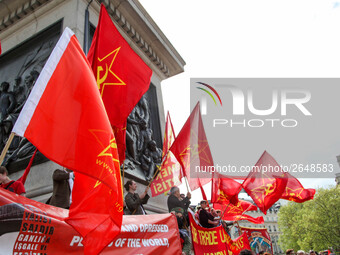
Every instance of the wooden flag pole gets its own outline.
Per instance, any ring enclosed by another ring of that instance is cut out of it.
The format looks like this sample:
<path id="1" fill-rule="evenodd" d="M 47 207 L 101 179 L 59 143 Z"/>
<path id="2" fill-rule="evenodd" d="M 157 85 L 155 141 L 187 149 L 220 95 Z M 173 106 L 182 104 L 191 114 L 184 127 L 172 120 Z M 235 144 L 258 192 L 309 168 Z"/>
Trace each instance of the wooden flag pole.
<path id="1" fill-rule="evenodd" d="M 190 188 L 188 184 L 187 176 L 185 176 L 185 180 L 187 191 L 188 192 L 192 193 L 191 192 Z"/>
<path id="2" fill-rule="evenodd" d="M 252 205 L 249 205 L 248 207 L 241 215 L 245 214 L 250 208 Z"/>
<path id="3" fill-rule="evenodd" d="M 238 227 L 239 236 L 243 235 L 242 234 L 242 232 L 239 224 L 237 220 L 236 223 Z"/>
<path id="4" fill-rule="evenodd" d="M 155 173 L 150 181 L 148 185 L 149 188 L 151 184 L 160 171 L 161 170 L 161 166 L 162 166 L 165 160 L 166 159 L 169 152 L 169 149 L 163 158 L 162 161 L 160 165 L 156 165 L 157 169 Z"/>
<path id="5" fill-rule="evenodd" d="M 3 161 L 8 150 L 10 145 L 11 145 L 13 139 L 15 135 L 15 134 L 16 133 L 12 132 L 9 137 L 5 146 L 2 151 L 0 158 L 0 165 L 2 165 Z"/>
<path id="6" fill-rule="evenodd" d="M 122 194 L 124 194 L 124 183 L 125 185 L 124 181 L 125 167 L 124 161 L 123 163 L 123 168 L 122 172 L 123 170 L 122 177 Z"/>

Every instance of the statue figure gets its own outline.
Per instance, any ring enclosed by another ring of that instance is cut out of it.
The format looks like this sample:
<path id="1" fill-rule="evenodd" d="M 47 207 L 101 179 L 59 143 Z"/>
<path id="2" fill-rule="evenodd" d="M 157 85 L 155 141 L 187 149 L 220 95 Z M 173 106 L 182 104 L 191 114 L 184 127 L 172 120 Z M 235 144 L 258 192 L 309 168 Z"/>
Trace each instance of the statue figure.
<path id="1" fill-rule="evenodd" d="M 7 82 L 2 82 L 1 85 L 0 105 L 0 121 L 1 125 L 2 123 L 8 115 L 10 112 L 11 114 L 14 109 L 16 104 L 16 101 L 14 95 L 10 92 L 8 92 L 9 87 L 9 83 Z"/>
<path id="2" fill-rule="evenodd" d="M 7 92 L 14 100 L 14 109 L 12 110 L 12 106 L 9 107 L 11 111 L 7 110 L 8 114 L 7 114 L 5 119 L 2 120 L 1 125 L 2 147 L 5 145 L 12 129 L 28 97 L 39 74 L 36 70 L 32 70 L 29 74 L 25 76 L 24 85 L 21 85 L 22 78 L 19 76 L 15 78 L 13 89 L 13 92 Z M 35 148 L 27 139 L 15 136 L 10 146 L 3 164 L 6 165 L 10 162 L 28 156 L 34 152 Z M 2 105 L 1 102 L 2 93 L 0 96 L 0 106 Z"/>
<path id="3" fill-rule="evenodd" d="M 145 148 L 146 148 L 148 143 L 152 140 L 153 140 L 153 133 L 151 129 L 150 128 L 149 129 L 145 120 L 142 120 L 140 124 L 140 130 L 138 138 L 138 153 L 140 154 L 144 152 Z"/>
<path id="4" fill-rule="evenodd" d="M 141 132 L 145 133 L 144 129 L 145 130 L 148 126 L 150 117 L 150 113 L 147 101 L 144 95 L 131 112 L 127 120 L 126 143 L 127 150 L 126 153 L 127 158 L 132 161 L 136 165 L 140 165 L 139 159 L 145 148 L 144 141 L 140 136 Z"/>
<path id="5" fill-rule="evenodd" d="M 142 169 L 144 172 L 146 180 L 149 181 L 151 180 L 155 172 L 156 168 L 156 166 L 161 164 L 162 158 L 162 150 L 158 148 L 155 141 L 151 140 L 152 141 L 149 141 L 145 150 L 141 158 L 141 165 Z"/>
<path id="6" fill-rule="evenodd" d="M 137 141 L 139 130 L 139 121 L 136 114 L 136 108 L 134 108 L 130 114 L 127 119 L 127 123 L 128 123 L 126 131 L 126 157 L 130 160 L 136 165 L 140 165 L 140 162 L 136 159 L 138 159 L 137 154 Z"/>

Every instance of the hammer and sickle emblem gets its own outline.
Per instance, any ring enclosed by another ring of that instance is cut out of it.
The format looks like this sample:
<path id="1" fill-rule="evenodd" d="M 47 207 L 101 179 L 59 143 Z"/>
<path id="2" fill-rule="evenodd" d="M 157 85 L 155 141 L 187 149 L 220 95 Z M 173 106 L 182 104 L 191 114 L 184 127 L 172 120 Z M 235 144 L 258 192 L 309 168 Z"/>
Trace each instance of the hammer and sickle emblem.
<path id="1" fill-rule="evenodd" d="M 108 70 L 109 72 L 107 64 L 105 64 L 105 68 L 105 72 L 102 78 L 101 79 L 100 74 L 103 70 L 104 71 L 103 67 L 102 66 L 98 66 L 97 69 L 97 81 L 98 89 L 100 90 L 101 85 L 106 79 L 108 75 Z"/>
<path id="2" fill-rule="evenodd" d="M 274 192 L 275 188 L 272 184 L 268 184 L 266 185 L 267 187 L 265 189 L 265 194 L 268 195 L 270 193 Z"/>

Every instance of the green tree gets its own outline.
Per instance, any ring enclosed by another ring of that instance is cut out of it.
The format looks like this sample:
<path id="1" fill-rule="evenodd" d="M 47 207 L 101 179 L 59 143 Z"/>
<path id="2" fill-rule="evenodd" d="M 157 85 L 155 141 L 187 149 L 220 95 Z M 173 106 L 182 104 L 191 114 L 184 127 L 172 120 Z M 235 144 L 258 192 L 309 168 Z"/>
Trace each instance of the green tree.
<path id="1" fill-rule="evenodd" d="M 340 187 L 332 187 L 328 189 L 321 188 L 317 190 L 316 194 L 313 200 L 301 204 L 290 202 L 286 205 L 280 208 L 278 224 L 282 233 L 279 240 L 281 246 L 284 250 L 290 248 L 297 250 L 300 249 L 306 250 L 313 249 L 318 251 L 327 249 L 330 247 L 340 249 Z"/>

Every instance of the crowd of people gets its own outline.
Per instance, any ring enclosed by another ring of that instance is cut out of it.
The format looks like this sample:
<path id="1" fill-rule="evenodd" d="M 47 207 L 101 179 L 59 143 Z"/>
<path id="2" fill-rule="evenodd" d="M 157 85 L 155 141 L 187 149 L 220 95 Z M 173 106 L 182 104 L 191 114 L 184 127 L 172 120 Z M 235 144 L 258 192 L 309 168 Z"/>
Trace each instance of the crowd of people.
<path id="1" fill-rule="evenodd" d="M 330 253 L 327 251 L 323 251 L 317 252 L 313 250 L 308 251 L 310 252 L 306 252 L 303 250 L 299 250 L 296 252 L 295 253 L 294 249 L 289 249 L 286 251 L 286 255 L 329 255 L 327 254 L 332 255 L 332 254 L 334 255 L 334 253 Z"/>
<path id="2" fill-rule="evenodd" d="M 170 189 L 167 200 L 168 211 L 176 216 L 182 247 L 182 255 L 186 255 L 191 254 L 192 247 L 190 239 L 189 221 L 188 210 L 191 203 L 191 193 L 189 192 L 185 195 L 180 193 L 180 189 L 175 186 Z M 65 169 L 56 169 L 52 175 L 53 183 L 53 190 L 52 195 L 45 203 L 67 209 L 69 208 L 72 201 L 72 191 L 74 176 L 72 171 Z M 150 197 L 148 193 L 149 186 L 145 188 L 144 192 L 140 194 L 137 193 L 137 183 L 132 180 L 128 180 L 124 186 L 127 193 L 124 198 L 124 215 L 143 215 L 147 214 L 143 205 L 147 204 Z M 226 222 L 222 220 L 221 216 L 222 212 L 209 207 L 208 201 L 202 200 L 197 207 L 191 206 L 191 212 L 197 223 L 205 228 L 213 228 L 222 225 L 228 234 L 230 233 Z M 25 196 L 26 192 L 23 184 L 20 180 L 14 181 L 9 178 L 7 168 L 1 165 L 0 170 L 0 187 L 20 195 Z M 317 252 L 311 250 L 307 252 L 299 250 L 295 253 L 293 249 L 288 249 L 285 255 L 323 255 L 329 253 Z M 240 255 L 272 255 L 268 252 L 261 251 L 257 254 L 250 250 L 242 250 Z"/>

